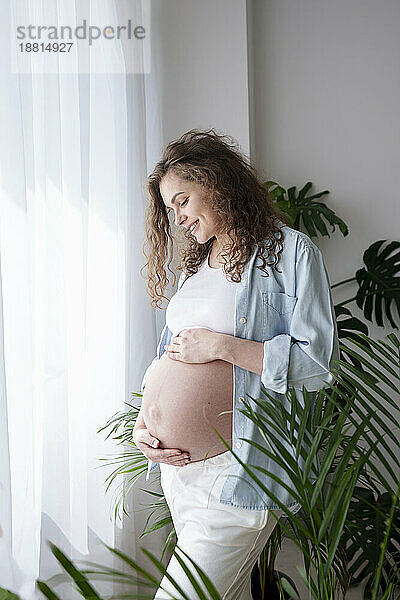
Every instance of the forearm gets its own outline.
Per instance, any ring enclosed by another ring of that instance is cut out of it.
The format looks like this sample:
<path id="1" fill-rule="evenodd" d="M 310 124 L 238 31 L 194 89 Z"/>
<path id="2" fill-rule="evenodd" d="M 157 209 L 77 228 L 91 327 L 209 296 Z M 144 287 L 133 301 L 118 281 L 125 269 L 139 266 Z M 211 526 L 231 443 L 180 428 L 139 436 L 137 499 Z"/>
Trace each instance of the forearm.
<path id="1" fill-rule="evenodd" d="M 217 359 L 223 360 L 238 366 L 244 369 L 252 372 L 261 375 L 263 366 L 264 348 L 264 343 L 240 338 L 226 334 L 219 334 L 217 340 L 216 349 Z"/>

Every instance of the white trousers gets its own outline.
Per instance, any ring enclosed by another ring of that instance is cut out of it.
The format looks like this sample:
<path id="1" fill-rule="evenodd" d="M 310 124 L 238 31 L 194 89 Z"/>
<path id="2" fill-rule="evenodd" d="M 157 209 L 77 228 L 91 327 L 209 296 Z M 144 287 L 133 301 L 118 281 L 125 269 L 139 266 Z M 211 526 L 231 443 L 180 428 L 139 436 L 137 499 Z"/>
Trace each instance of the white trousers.
<path id="1" fill-rule="evenodd" d="M 220 503 L 219 498 L 224 483 L 228 474 L 232 455 L 227 451 L 219 455 L 181 467 L 160 463 L 162 489 L 169 507 L 177 536 L 177 545 L 185 551 L 205 572 L 211 580 L 224 600 L 252 600 L 251 591 L 251 571 L 273 530 L 277 521 L 272 512 L 279 518 L 282 514 L 282 510 L 255 510 L 239 508 Z M 168 564 L 167 571 L 181 587 L 190 600 L 194 600 L 198 597 L 193 587 L 174 555 Z M 164 576 L 153 600 L 177 598 L 182 598 L 168 579 Z M 194 567 L 178 550 L 179 555 L 194 574 L 196 580 L 200 581 Z"/>

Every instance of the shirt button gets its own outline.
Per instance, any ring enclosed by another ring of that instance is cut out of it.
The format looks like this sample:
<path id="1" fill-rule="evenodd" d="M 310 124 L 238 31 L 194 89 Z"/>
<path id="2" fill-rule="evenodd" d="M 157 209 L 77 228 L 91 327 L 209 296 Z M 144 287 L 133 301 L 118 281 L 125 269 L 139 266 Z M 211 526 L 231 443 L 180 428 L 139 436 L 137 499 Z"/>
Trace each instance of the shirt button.
<path id="1" fill-rule="evenodd" d="M 244 323 L 242 324 L 246 323 L 246 318 L 242 317 L 241 319 L 240 317 L 240 323 Z"/>
<path id="2" fill-rule="evenodd" d="M 244 402 L 245 398 L 244 400 L 244 397 L 239 397 L 239 401 L 242 402 Z"/>
<path id="3" fill-rule="evenodd" d="M 242 446 L 242 442 L 241 441 L 237 441 L 235 444 L 236 447 L 239 448 Z"/>

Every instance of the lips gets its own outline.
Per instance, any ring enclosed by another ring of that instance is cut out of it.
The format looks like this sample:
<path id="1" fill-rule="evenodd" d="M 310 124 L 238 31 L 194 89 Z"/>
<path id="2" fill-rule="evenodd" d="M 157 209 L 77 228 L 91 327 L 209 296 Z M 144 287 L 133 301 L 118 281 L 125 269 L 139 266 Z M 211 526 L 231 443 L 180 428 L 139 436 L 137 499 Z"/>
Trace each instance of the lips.
<path id="1" fill-rule="evenodd" d="M 188 231 L 192 233 L 197 226 L 199 222 L 199 220 L 197 220 L 191 224 L 189 228 L 188 226 Z"/>

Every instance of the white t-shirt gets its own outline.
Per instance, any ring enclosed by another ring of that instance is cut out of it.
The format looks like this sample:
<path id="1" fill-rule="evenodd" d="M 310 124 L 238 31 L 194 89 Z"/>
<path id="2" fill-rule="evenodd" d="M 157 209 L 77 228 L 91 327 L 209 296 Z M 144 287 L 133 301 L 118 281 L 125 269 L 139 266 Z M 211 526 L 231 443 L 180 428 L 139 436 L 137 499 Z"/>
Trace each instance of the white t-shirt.
<path id="1" fill-rule="evenodd" d="M 234 335 L 235 298 L 237 283 L 228 280 L 222 268 L 215 268 L 209 267 L 208 256 L 199 268 L 198 272 L 188 278 L 183 285 L 170 300 L 166 312 L 166 323 L 173 335 L 177 335 L 183 329 L 199 327 L 204 327 L 213 331 L 230 335 Z"/>

